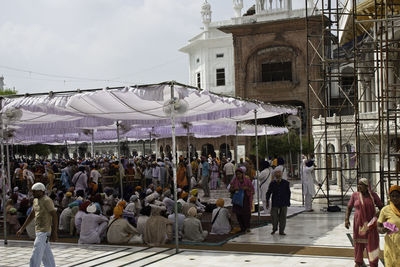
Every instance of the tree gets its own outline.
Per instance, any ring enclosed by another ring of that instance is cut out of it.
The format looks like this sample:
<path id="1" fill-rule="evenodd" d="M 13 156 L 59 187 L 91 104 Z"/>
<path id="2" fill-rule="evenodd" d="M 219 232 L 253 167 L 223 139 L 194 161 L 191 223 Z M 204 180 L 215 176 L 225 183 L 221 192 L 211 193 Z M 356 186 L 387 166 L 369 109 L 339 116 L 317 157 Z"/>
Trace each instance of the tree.
<path id="1" fill-rule="evenodd" d="M 0 95 L 14 95 L 18 93 L 15 89 L 5 88 L 4 90 L 0 91 Z"/>

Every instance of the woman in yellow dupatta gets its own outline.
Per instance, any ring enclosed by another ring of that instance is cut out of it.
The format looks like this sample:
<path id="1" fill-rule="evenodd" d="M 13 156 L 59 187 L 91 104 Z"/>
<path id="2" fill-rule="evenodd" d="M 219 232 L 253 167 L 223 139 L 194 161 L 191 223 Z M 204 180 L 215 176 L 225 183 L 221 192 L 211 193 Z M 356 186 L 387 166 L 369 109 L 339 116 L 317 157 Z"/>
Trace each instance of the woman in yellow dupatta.
<path id="1" fill-rule="evenodd" d="M 385 266 L 390 267 L 400 266 L 400 231 L 392 233 L 389 229 L 384 227 L 384 223 L 387 222 L 395 225 L 400 230 L 400 185 L 394 185 L 390 187 L 389 193 L 390 199 L 390 204 L 384 207 L 381 211 L 378 221 L 378 230 L 381 234 L 385 234 L 384 256 Z"/>

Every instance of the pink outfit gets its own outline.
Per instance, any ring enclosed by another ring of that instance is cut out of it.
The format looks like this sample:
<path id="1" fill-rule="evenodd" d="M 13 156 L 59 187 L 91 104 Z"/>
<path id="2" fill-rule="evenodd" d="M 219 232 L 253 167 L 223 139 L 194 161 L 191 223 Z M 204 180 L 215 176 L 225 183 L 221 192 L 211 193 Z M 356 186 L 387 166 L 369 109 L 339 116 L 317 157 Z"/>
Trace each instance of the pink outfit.
<path id="1" fill-rule="evenodd" d="M 380 199 L 376 193 L 372 192 L 368 195 L 364 197 L 360 192 L 356 192 L 352 194 L 352 195 L 350 200 L 348 204 L 348 208 L 351 209 L 355 206 L 355 210 L 353 226 L 353 234 L 355 257 L 355 262 L 359 264 L 363 264 L 363 252 L 365 248 L 367 249 L 368 257 L 371 266 L 378 266 L 379 246 L 379 236 L 376 225 L 372 227 L 368 227 L 366 226 L 376 214 L 375 206 L 382 208 L 382 203 Z"/>

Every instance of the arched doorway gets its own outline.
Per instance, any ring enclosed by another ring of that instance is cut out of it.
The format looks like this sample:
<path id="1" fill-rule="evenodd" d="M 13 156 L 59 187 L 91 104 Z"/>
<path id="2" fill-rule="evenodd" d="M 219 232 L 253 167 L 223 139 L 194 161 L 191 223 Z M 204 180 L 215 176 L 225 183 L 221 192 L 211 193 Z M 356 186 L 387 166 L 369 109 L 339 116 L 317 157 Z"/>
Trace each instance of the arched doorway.
<path id="1" fill-rule="evenodd" d="M 224 143 L 220 145 L 219 155 L 220 159 L 222 159 L 224 155 L 227 158 L 232 158 L 232 153 L 231 153 L 229 144 Z"/>
<path id="2" fill-rule="evenodd" d="M 211 155 L 212 158 L 216 157 L 216 153 L 215 153 L 213 145 L 209 144 L 205 144 L 202 146 L 201 155 L 207 157 L 209 156 L 207 155 Z"/>

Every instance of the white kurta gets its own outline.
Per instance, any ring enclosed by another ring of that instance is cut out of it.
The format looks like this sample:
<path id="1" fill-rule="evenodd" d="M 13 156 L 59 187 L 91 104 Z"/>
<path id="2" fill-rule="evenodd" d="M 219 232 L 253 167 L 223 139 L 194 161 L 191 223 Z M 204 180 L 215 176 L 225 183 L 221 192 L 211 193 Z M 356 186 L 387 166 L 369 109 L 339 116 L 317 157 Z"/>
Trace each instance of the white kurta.
<path id="1" fill-rule="evenodd" d="M 268 190 L 269 185 L 271 180 L 272 172 L 270 168 L 266 168 L 260 173 L 259 177 L 260 185 L 260 196 L 263 203 L 264 211 L 266 211 L 266 194 Z"/>
<path id="2" fill-rule="evenodd" d="M 215 208 L 212 213 L 212 219 L 213 221 L 215 217 L 218 212 L 218 216 L 215 220 L 214 224 L 212 224 L 211 234 L 227 234 L 231 231 L 231 227 L 229 219 L 230 219 L 230 215 L 229 211 L 225 208 Z"/>
<path id="3" fill-rule="evenodd" d="M 303 168 L 303 175 L 302 179 L 303 189 L 303 194 L 305 195 L 309 194 L 313 196 L 315 195 L 315 188 L 314 184 L 316 181 L 315 175 L 314 166 L 308 167 L 304 165 Z"/>

